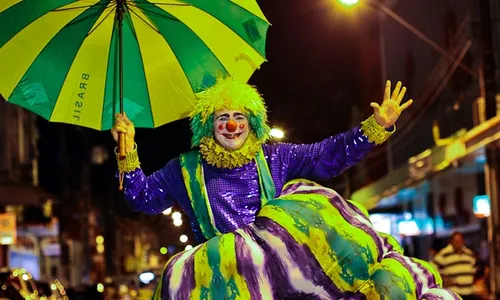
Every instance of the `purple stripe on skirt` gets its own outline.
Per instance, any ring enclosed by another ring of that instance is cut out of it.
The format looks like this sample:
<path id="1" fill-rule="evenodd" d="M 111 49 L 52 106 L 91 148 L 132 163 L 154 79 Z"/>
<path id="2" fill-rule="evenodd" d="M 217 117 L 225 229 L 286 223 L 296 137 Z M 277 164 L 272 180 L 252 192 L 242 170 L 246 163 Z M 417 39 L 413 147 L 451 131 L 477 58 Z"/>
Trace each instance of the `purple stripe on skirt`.
<path id="1" fill-rule="evenodd" d="M 165 273 L 163 279 L 164 279 L 162 283 L 162 289 L 160 292 L 162 296 L 162 299 L 172 299 L 169 295 L 169 278 L 171 277 L 172 273 L 172 267 L 179 259 L 182 255 L 182 253 L 179 253 L 171 259 L 168 263 L 166 268 L 164 272 Z"/>
<path id="2" fill-rule="evenodd" d="M 257 300 L 266 300 L 261 297 L 259 290 L 259 283 L 258 278 L 259 274 L 257 274 L 254 263 L 252 260 L 251 249 L 246 243 L 244 238 L 237 232 L 235 232 L 235 248 L 237 264 L 237 270 L 240 275 L 245 279 L 247 287 L 249 291 L 253 298 Z M 264 255 L 264 262 L 266 262 L 267 257 Z"/>
<path id="3" fill-rule="evenodd" d="M 389 241 L 387 237 L 385 237 L 381 236 L 381 237 L 383 240 L 383 242 L 385 249 L 384 253 L 393 252 L 391 251 L 396 251 L 391 243 L 389 243 Z"/>
<path id="4" fill-rule="evenodd" d="M 421 299 L 430 300 L 452 300 L 450 299 L 456 300 L 460 300 L 460 299 L 455 293 L 451 292 L 445 297 L 441 296 L 431 293 L 424 294 L 421 298 Z M 453 298 L 449 299 L 451 298 L 447 298 L 451 296 Z"/>
<path id="5" fill-rule="evenodd" d="M 421 278 L 417 275 L 410 265 L 410 264 L 405 261 L 403 256 L 400 253 L 394 252 L 390 253 L 388 253 L 384 258 L 384 259 L 388 259 L 388 258 L 396 260 L 406 268 L 412 276 L 416 285 L 416 295 L 421 295 L 422 293 L 423 286 L 423 282 Z M 426 276 L 427 280 L 429 280 L 429 277 L 427 273 Z"/>
<path id="6" fill-rule="evenodd" d="M 425 276 L 428 280 L 428 286 L 432 288 L 437 287 L 438 285 L 436 281 L 435 277 L 430 271 L 417 261 L 411 260 L 416 264 L 417 264 L 420 270 L 422 270 Z"/>
<path id="7" fill-rule="evenodd" d="M 309 182 L 298 182 L 296 183 L 290 184 L 284 187 L 280 194 L 281 195 L 287 194 L 291 194 L 295 192 L 299 187 L 306 186 L 317 186 L 317 184 Z"/>
<path id="8" fill-rule="evenodd" d="M 354 293 L 340 291 L 326 274 L 317 261 L 310 249 L 307 245 L 299 245 L 287 231 L 287 230 L 277 223 L 270 219 L 263 217 L 258 217 L 255 224 L 259 231 L 266 231 L 278 238 L 285 244 L 291 259 L 301 271 L 302 275 L 316 286 L 321 287 L 327 292 L 332 299 L 339 299 L 352 296 Z M 310 294 L 314 295 L 314 291 L 310 291 Z M 286 297 L 286 293 L 280 296 Z"/>
<path id="9" fill-rule="evenodd" d="M 288 275 L 287 268 L 280 259 L 275 249 L 268 244 L 259 236 L 254 232 L 259 229 L 255 229 L 255 224 L 245 228 L 245 232 L 251 236 L 257 243 L 265 254 L 264 269 L 264 273 L 267 278 L 268 282 L 272 289 L 273 294 L 273 299 L 282 299 L 280 295 L 282 291 L 292 291 L 293 289 L 288 279 Z M 278 289 L 274 287 L 280 287 Z"/>
<path id="10" fill-rule="evenodd" d="M 194 253 L 190 255 L 189 256 L 184 265 L 184 267 L 180 286 L 179 287 L 179 291 L 178 295 L 177 295 L 179 299 L 189 299 L 189 296 L 196 286 L 195 280 L 194 259 L 195 255 Z"/>

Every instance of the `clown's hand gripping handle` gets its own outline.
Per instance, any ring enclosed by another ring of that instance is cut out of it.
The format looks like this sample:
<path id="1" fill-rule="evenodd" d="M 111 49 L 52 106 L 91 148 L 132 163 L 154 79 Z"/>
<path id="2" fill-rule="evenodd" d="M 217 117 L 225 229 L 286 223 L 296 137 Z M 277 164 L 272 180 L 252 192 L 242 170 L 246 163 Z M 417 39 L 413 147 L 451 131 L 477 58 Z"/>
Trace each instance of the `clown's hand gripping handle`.
<path id="1" fill-rule="evenodd" d="M 121 161 L 125 159 L 127 154 L 126 143 L 126 133 L 124 132 L 119 132 L 118 137 L 119 142 L 118 143 L 118 159 Z"/>
<path id="2" fill-rule="evenodd" d="M 118 160 L 121 161 L 125 160 L 127 155 L 126 142 L 126 133 L 124 132 L 119 132 L 118 137 Z M 120 171 L 119 176 L 119 190 L 122 191 L 123 189 L 123 181 L 124 175 L 123 171 Z"/>

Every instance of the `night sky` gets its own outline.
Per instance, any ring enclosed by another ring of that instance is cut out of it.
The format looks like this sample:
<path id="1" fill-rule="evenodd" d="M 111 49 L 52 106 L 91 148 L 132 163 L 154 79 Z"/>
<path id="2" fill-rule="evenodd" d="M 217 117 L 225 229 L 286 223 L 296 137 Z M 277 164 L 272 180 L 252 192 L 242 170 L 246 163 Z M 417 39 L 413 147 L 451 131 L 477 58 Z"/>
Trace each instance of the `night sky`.
<path id="1" fill-rule="evenodd" d="M 250 82 L 256 85 L 264 96 L 268 106 L 271 125 L 284 129 L 287 141 L 305 143 L 314 142 L 348 129 L 350 120 L 351 106 L 360 102 L 359 95 L 360 74 L 359 57 L 359 37 L 345 16 L 345 10 L 337 10 L 332 0 L 289 0 L 283 1 L 263 0 L 259 2 L 271 25 L 267 38 L 267 62 L 255 73 Z M 50 123 L 40 119 L 40 180 L 43 187 L 60 196 L 65 186 L 78 186 L 80 182 L 79 176 L 71 176 L 82 172 L 81 162 L 86 160 L 91 145 L 102 145 L 111 152 L 115 145 L 109 132 L 98 132 L 69 125 Z M 182 120 L 154 129 L 137 129 L 136 139 L 143 169 L 148 174 L 162 167 L 169 160 L 188 150 L 190 146 L 190 133 L 187 120 Z M 114 178 L 116 167 L 115 158 L 111 157 L 106 164 L 93 173 L 93 183 L 99 185 L 101 190 L 116 189 Z M 115 200 L 115 205 L 121 207 L 124 199 Z M 66 137 L 66 142 L 60 139 L 62 131 Z"/>

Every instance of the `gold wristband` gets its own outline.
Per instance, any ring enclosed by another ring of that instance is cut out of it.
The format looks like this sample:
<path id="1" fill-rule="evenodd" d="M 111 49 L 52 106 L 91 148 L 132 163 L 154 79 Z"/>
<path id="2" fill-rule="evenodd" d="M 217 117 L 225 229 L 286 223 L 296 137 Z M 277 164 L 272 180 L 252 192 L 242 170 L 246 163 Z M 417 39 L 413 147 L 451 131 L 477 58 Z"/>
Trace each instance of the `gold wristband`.
<path id="1" fill-rule="evenodd" d="M 127 152 L 126 158 L 122 160 L 119 160 L 118 157 L 117 149 L 115 147 L 115 155 L 117 156 L 118 168 L 119 172 L 122 173 L 127 173 L 135 170 L 140 167 L 139 157 L 138 156 L 137 150 L 137 146 L 135 143 L 133 151 Z"/>
<path id="2" fill-rule="evenodd" d="M 361 129 L 363 130 L 364 134 L 369 140 L 371 142 L 373 142 L 378 145 L 383 143 L 396 131 L 396 127 L 397 126 L 393 125 L 393 130 L 389 131 L 382 126 L 377 123 L 373 115 L 361 123 Z"/>

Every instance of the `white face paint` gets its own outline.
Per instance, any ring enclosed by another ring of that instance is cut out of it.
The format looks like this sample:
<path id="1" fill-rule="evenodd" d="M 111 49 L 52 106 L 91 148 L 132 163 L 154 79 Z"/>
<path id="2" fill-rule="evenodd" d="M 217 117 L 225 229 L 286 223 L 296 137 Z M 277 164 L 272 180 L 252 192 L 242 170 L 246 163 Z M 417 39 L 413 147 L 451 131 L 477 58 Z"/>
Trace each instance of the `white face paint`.
<path id="1" fill-rule="evenodd" d="M 239 149 L 243 145 L 247 138 L 249 133 L 249 125 L 248 120 L 246 116 L 243 112 L 235 110 L 221 110 L 215 113 L 214 124 L 214 133 L 215 139 L 218 143 L 224 147 L 229 150 L 234 150 Z"/>

